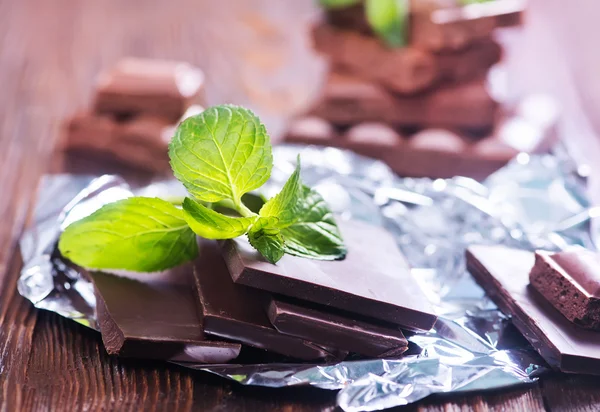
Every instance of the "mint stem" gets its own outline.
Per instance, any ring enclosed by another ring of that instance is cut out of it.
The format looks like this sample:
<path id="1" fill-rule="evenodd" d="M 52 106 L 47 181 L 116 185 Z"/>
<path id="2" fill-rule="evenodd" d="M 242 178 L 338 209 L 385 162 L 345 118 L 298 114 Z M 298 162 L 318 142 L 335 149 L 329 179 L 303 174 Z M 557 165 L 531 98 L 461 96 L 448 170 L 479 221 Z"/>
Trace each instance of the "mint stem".
<path id="1" fill-rule="evenodd" d="M 248 208 L 240 201 L 236 204 L 236 210 L 239 212 L 241 216 L 246 217 L 250 217 L 255 216 L 257 215 Z"/>

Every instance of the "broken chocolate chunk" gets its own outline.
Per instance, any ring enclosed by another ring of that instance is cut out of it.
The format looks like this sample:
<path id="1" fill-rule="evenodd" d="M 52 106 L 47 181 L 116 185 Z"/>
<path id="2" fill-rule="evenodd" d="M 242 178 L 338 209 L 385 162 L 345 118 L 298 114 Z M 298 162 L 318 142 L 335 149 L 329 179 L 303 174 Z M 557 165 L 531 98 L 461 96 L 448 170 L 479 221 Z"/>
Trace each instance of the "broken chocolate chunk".
<path id="1" fill-rule="evenodd" d="M 555 253 L 541 252 L 536 253 L 535 263 L 530 273 L 530 284 L 570 321 L 582 327 L 590 329 L 600 329 L 600 255 L 587 249 L 579 248 L 572 250 Z"/>

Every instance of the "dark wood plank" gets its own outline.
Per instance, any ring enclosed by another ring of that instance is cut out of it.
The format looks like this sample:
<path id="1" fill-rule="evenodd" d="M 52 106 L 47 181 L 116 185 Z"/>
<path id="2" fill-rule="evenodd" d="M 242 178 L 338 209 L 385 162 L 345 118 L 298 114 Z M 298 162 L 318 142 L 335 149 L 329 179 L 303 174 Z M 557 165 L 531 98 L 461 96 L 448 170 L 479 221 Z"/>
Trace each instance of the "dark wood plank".
<path id="1" fill-rule="evenodd" d="M 600 377 L 577 375 L 556 374 L 543 380 L 542 385 L 542 391 L 547 409 L 551 411 L 569 411 L 588 412 L 600 410 Z"/>

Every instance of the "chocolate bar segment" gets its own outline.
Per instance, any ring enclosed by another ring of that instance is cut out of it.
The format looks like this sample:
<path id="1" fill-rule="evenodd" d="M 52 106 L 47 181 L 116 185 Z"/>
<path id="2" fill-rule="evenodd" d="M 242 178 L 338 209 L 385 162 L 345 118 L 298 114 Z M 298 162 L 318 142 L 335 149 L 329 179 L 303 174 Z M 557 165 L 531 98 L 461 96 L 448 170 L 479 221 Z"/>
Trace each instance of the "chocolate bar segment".
<path id="1" fill-rule="evenodd" d="M 428 2 L 426 7 L 421 7 L 413 13 L 410 28 L 410 41 L 412 45 L 434 51 L 453 49 L 460 49 L 479 39 L 490 36 L 496 28 L 520 25 L 524 7 L 523 1 L 517 0 L 504 0 L 469 5 L 461 7 L 452 6 L 446 1 Z"/>
<path id="2" fill-rule="evenodd" d="M 338 223 L 348 250 L 346 259 L 338 261 L 320 261 L 286 255 L 275 265 L 264 260 L 245 240 L 240 238 L 222 242 L 223 252 L 232 278 L 236 283 L 324 305 L 388 322 L 413 330 L 430 330 L 436 320 L 436 316 L 419 286 L 412 276 L 406 260 L 398 249 L 392 236 L 383 229 L 356 221 Z"/>
<path id="3" fill-rule="evenodd" d="M 179 268 L 168 271 L 158 279 L 155 274 L 148 274 L 152 279 L 143 282 L 104 273 L 94 272 L 88 273 L 95 287 L 97 319 L 105 347 L 109 354 L 130 357 L 204 363 L 224 363 L 236 358 L 241 350 L 240 344 L 207 339 L 202 330 L 202 320 L 198 315 L 191 280 L 191 265 L 185 265 Z"/>
<path id="4" fill-rule="evenodd" d="M 94 104 L 94 110 L 98 113 L 121 114 L 125 115 L 140 114 L 148 114 L 163 117 L 173 123 L 179 119 L 190 105 L 200 98 L 204 82 L 204 76 L 201 70 L 187 63 L 168 61 L 127 58 L 118 62 L 113 69 L 101 75 L 98 80 Z"/>
<path id="5" fill-rule="evenodd" d="M 600 256 L 594 252 L 584 249 L 575 250 L 556 253 L 538 252 L 529 278 L 532 286 L 571 322 L 585 328 L 592 329 L 600 329 Z"/>
<path id="6" fill-rule="evenodd" d="M 584 329 L 572 323 L 553 307 L 533 288 L 529 284 L 529 273 L 534 265 L 535 257 L 533 252 L 511 249 L 501 246 L 470 246 L 467 251 L 467 267 L 475 279 L 504 313 L 512 317 L 512 322 L 532 345 L 551 366 L 564 372 L 593 374 L 600 375 L 600 349 L 598 332 Z"/>
<path id="7" fill-rule="evenodd" d="M 488 131 L 492 129 L 497 114 L 498 104 L 492 98 L 486 88 L 484 81 L 478 80 L 453 86 L 445 86 L 430 92 L 411 97 L 396 96 L 377 85 L 352 76 L 339 73 L 333 73 L 326 84 L 322 98 L 311 111 L 311 115 L 320 117 L 337 125 L 349 125 L 363 122 L 380 121 L 396 126 L 442 127 L 466 130 Z"/>
<path id="8" fill-rule="evenodd" d="M 351 316 L 344 316 L 328 312 L 325 308 L 308 307 L 300 302 L 291 303 L 281 298 L 271 298 L 268 308 L 268 314 L 271 322 L 279 332 L 299 337 L 325 345 L 335 347 L 366 356 L 386 358 L 398 357 L 408 349 L 408 342 L 401 331 L 393 326 L 385 327 L 355 319 Z"/>
<path id="9" fill-rule="evenodd" d="M 430 87 L 438 78 L 439 74 L 435 59 L 432 55 L 421 50 L 409 47 L 393 49 L 389 49 L 377 39 L 349 31 L 343 31 L 329 26 L 321 25 L 314 30 L 314 40 L 316 49 L 326 55 L 335 66 L 344 68 L 356 75 L 378 83 L 398 93 L 411 94 L 422 91 Z"/>
<path id="10" fill-rule="evenodd" d="M 317 345 L 299 338 L 279 333 L 271 324 L 265 310 L 268 295 L 244 286 L 234 284 L 231 278 L 217 245 L 214 241 L 200 240 L 200 256 L 195 263 L 194 268 L 195 285 L 197 290 L 200 312 L 203 319 L 204 331 L 208 334 L 225 338 L 258 348 L 274 352 L 282 355 L 304 360 L 336 359 L 344 356 L 339 351 Z"/>
<path id="11" fill-rule="evenodd" d="M 155 172 L 162 172 L 170 169 L 168 154 L 168 144 L 175 132 L 176 124 L 166 120 L 162 117 L 147 115 L 140 115 L 119 121 L 112 116 L 84 112 L 76 115 L 67 122 L 61 148 L 66 151 L 91 153 L 134 166 L 140 169 Z M 203 109 L 200 105 L 191 105 L 180 120 L 201 113 Z"/>

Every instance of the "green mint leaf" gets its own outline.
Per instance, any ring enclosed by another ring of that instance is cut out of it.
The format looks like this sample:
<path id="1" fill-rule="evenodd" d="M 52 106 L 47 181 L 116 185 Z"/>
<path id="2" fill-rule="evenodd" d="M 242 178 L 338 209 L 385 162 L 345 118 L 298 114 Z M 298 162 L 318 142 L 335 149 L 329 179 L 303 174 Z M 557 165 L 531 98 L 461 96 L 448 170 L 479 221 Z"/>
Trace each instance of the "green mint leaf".
<path id="1" fill-rule="evenodd" d="M 303 186 L 303 196 L 297 218 L 295 222 L 281 230 L 285 242 L 284 249 L 286 253 L 297 256 L 321 260 L 332 260 L 344 258 L 347 252 L 340 232 L 335 222 L 333 215 L 321 195 L 308 187 Z"/>
<path id="2" fill-rule="evenodd" d="M 407 45 L 407 30 L 409 11 L 409 0 L 365 0 L 365 8 L 366 18 L 374 32 L 391 47 L 401 47 Z"/>
<path id="3" fill-rule="evenodd" d="M 360 0 L 319 0 L 320 5 L 325 8 L 331 9 L 335 9 L 348 7 L 360 4 Z"/>
<path id="4" fill-rule="evenodd" d="M 256 220 L 256 217 L 233 217 L 224 215 L 213 210 L 189 198 L 185 198 L 183 202 L 183 215 L 190 228 L 199 236 L 209 239 L 229 239 L 237 237 L 246 233 L 251 224 Z"/>
<path id="5" fill-rule="evenodd" d="M 480 3 L 484 3 L 492 1 L 496 1 L 494 0 L 459 0 L 459 4 L 463 5 L 467 5 Z"/>
<path id="6" fill-rule="evenodd" d="M 300 158 L 298 157 L 297 165 L 295 170 L 285 184 L 280 193 L 268 200 L 260 210 L 259 215 L 265 217 L 270 216 L 279 218 L 278 226 L 283 227 L 292 223 L 296 220 L 298 211 L 301 204 L 301 200 L 303 192 L 303 188 L 300 176 Z"/>
<path id="7" fill-rule="evenodd" d="M 164 270 L 178 265 L 196 257 L 198 252 L 195 235 L 184 220 L 182 211 L 166 201 L 156 198 L 133 197 L 105 205 L 91 215 L 68 226 L 60 237 L 58 246 L 62 255 L 80 266 L 95 269 L 121 269 L 140 272 L 150 272 Z"/>
<path id="8" fill-rule="evenodd" d="M 277 227 L 278 219 L 274 217 L 259 217 L 249 230 L 248 235 L 248 239 L 251 245 L 260 252 L 263 257 L 273 264 L 279 261 L 284 254 L 284 239 L 279 228 Z"/>
<path id="9" fill-rule="evenodd" d="M 268 180 L 272 167 L 272 153 L 270 140 L 265 128 L 256 115 L 247 109 L 231 105 L 223 105 L 209 108 L 199 115 L 187 118 L 179 126 L 169 146 L 169 154 L 172 168 L 176 176 L 194 197 L 205 202 L 217 202 L 224 199 L 230 199 L 238 206 L 243 194 L 260 187 Z"/>

